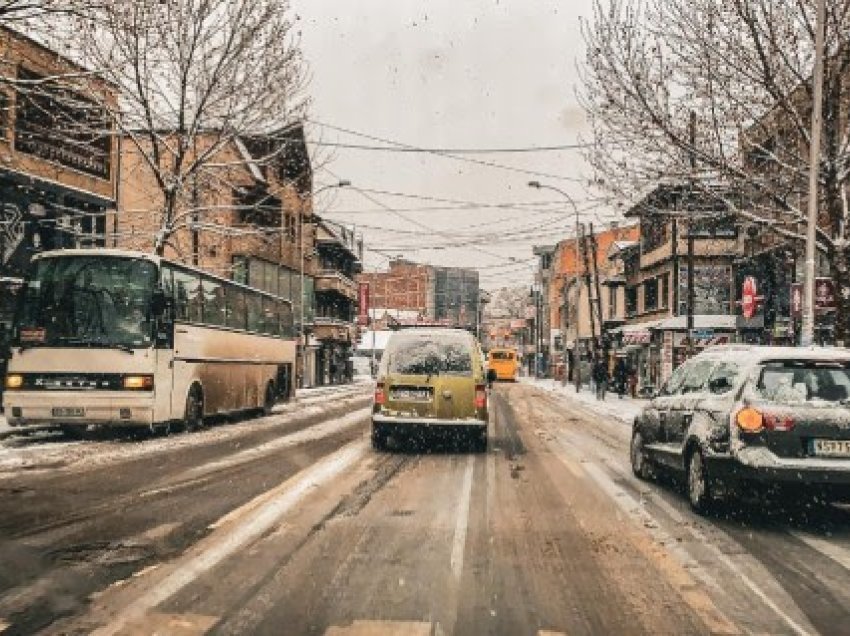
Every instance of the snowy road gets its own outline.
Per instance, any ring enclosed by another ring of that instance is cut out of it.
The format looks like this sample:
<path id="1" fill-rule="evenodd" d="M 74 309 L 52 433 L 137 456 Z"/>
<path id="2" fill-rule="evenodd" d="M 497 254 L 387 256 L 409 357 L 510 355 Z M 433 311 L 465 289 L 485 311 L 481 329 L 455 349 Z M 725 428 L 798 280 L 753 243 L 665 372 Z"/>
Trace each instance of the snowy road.
<path id="1" fill-rule="evenodd" d="M 368 446 L 368 385 L 344 394 L 331 392 L 271 416 L 188 435 L 131 442 L 110 440 L 77 443 L 11 438 L 0 455 L 0 622 L 6 633 L 259 634 L 838 634 L 850 632 L 850 512 L 839 507 L 801 512 L 739 510 L 722 519 L 695 518 L 673 485 L 635 481 L 628 467 L 628 425 L 575 398 L 530 385 L 498 385 L 491 409 L 490 452 L 476 456 L 448 446 L 426 455 L 411 447 L 379 455 Z"/>

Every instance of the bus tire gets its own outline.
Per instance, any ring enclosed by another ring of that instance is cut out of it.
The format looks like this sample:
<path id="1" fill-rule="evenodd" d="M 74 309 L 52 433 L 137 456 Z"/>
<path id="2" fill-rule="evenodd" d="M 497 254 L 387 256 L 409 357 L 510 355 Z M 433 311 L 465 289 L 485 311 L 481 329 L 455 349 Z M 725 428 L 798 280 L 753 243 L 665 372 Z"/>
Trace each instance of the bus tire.
<path id="1" fill-rule="evenodd" d="M 270 416 L 277 401 L 276 388 L 274 382 L 270 381 L 266 386 L 262 410 L 262 414 L 265 416 Z"/>
<path id="2" fill-rule="evenodd" d="M 191 386 L 187 396 L 183 422 L 185 429 L 191 432 L 201 429 L 204 423 L 203 412 L 203 392 L 201 388 L 197 383 Z"/>

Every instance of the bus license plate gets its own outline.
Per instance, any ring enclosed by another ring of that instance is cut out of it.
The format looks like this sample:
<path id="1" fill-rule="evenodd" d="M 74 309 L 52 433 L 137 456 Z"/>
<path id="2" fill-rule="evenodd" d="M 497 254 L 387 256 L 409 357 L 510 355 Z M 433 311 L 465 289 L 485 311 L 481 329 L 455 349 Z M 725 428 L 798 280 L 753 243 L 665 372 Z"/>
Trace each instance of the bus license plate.
<path id="1" fill-rule="evenodd" d="M 81 417 L 85 416 L 85 409 L 81 407 L 53 407 L 52 410 L 52 415 L 55 417 Z"/>
<path id="2" fill-rule="evenodd" d="M 833 440 L 815 439 L 812 443 L 813 454 L 818 456 L 841 457 L 846 457 L 850 458 L 850 440 Z"/>

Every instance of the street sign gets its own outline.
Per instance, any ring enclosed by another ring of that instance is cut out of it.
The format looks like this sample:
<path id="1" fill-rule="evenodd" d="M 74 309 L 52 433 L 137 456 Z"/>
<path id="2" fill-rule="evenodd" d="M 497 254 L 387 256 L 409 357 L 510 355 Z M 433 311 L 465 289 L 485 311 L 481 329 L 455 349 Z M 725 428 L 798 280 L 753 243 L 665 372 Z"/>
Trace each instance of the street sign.
<path id="1" fill-rule="evenodd" d="M 364 326 L 368 324 L 369 318 L 370 284 L 366 282 L 361 282 L 358 286 L 358 323 Z"/>
<path id="2" fill-rule="evenodd" d="M 803 309 L 803 283 L 791 283 L 791 316 L 795 319 L 799 319 L 802 317 Z"/>
<path id="3" fill-rule="evenodd" d="M 825 311 L 834 310 L 836 306 L 834 291 L 834 284 L 832 279 L 827 277 L 817 277 L 815 280 L 815 309 L 819 311 Z"/>

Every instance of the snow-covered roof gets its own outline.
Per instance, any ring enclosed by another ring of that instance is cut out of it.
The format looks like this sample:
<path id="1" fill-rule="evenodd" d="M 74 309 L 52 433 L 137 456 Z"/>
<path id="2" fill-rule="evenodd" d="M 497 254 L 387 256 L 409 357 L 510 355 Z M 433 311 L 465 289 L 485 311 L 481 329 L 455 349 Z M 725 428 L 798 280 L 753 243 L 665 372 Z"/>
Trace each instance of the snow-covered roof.
<path id="1" fill-rule="evenodd" d="M 777 346 L 737 344 L 709 346 L 700 356 L 706 356 L 721 357 L 725 361 L 756 363 L 768 360 L 833 360 L 850 361 L 850 350 L 838 347 L 813 346 L 809 347 Z"/>

